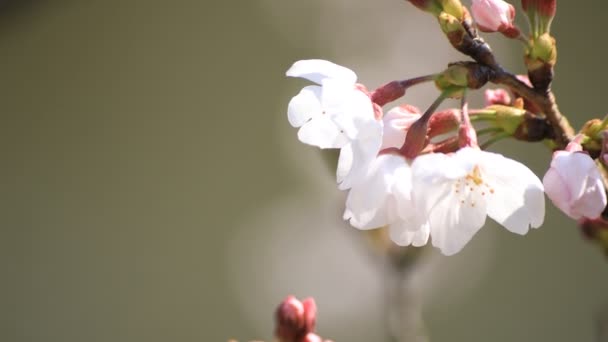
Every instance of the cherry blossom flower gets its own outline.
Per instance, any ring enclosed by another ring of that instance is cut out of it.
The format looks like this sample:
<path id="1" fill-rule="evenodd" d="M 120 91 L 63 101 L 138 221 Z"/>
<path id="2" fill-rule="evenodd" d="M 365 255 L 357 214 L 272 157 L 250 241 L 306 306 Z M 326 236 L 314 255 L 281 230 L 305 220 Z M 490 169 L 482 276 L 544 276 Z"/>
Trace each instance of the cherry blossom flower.
<path id="1" fill-rule="evenodd" d="M 360 183 L 351 189 L 347 198 L 344 219 L 349 220 L 352 226 L 361 229 L 370 229 L 388 226 L 390 238 L 397 244 L 405 246 L 410 245 L 421 246 L 426 244 L 429 236 L 428 224 L 418 222 L 413 210 L 413 204 L 411 200 L 412 179 L 411 174 L 411 162 L 395 151 L 403 145 L 409 128 L 421 115 L 418 108 L 408 105 L 393 108 L 382 117 L 384 122 L 382 150 L 394 148 L 394 151 L 383 153 L 371 162 L 366 174 Z"/>
<path id="2" fill-rule="evenodd" d="M 339 188 L 343 190 L 351 187 L 365 174 L 366 168 L 379 152 L 382 141 L 382 121 L 376 118 L 373 105 L 368 95 L 356 87 L 356 75 L 352 70 L 325 60 L 304 60 L 296 62 L 285 74 L 291 77 L 302 77 L 318 84 L 305 87 L 290 102 L 288 106 L 288 118 L 291 125 L 295 127 L 300 127 L 298 138 L 304 143 L 323 148 L 341 148 L 337 174 Z"/>
<path id="3" fill-rule="evenodd" d="M 416 214 L 412 209 L 413 204 L 411 198 L 412 181 L 410 164 L 402 155 L 387 153 L 379 156 L 371 164 L 366 175 L 361 182 L 350 190 L 346 202 L 346 209 L 343 217 L 354 227 L 365 230 L 388 226 L 391 239 L 399 245 L 408 245 L 421 246 L 426 244 L 429 234 L 428 226 L 418 223 Z"/>
<path id="4" fill-rule="evenodd" d="M 485 224 L 487 215 L 510 231 L 522 235 L 528 233 L 529 227 L 537 228 L 543 223 L 545 211 L 543 185 L 536 175 L 524 165 L 501 155 L 480 150 L 473 147 L 465 147 L 453 154 L 448 155 L 439 153 L 423 155 L 415 159 L 412 166 L 412 199 L 418 214 L 428 221 L 432 243 L 446 255 L 452 255 L 461 250 L 472 238 L 475 233 Z"/>
<path id="5" fill-rule="evenodd" d="M 546 194 L 551 200 L 560 210 L 573 219 L 587 218 L 594 219 L 599 217 L 607 204 L 607 200 L 604 186 L 597 166 L 591 157 L 586 153 L 581 151 L 580 145 L 577 146 L 572 143 L 563 151 L 556 151 L 553 155 L 550 167 L 543 179 Z"/>
<path id="6" fill-rule="evenodd" d="M 512 5 L 502 0 L 473 0 L 472 2 L 471 11 L 472 15 L 481 31 L 488 32 L 507 32 L 511 30 L 516 30 L 513 25 L 513 21 L 515 16 L 515 10 Z"/>

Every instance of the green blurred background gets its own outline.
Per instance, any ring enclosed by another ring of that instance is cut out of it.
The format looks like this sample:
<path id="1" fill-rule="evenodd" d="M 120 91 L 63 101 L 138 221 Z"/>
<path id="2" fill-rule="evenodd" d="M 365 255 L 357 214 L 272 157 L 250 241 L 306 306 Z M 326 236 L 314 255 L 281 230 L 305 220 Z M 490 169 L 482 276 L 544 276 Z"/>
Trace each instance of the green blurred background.
<path id="1" fill-rule="evenodd" d="M 380 341 L 383 337 L 382 269 L 369 256 L 356 231 L 339 221 L 343 199 L 317 150 L 300 144 L 285 117 L 287 103 L 304 83 L 284 78 L 284 72 L 295 60 L 316 57 L 330 59 L 355 69 L 370 88 L 384 81 L 435 72 L 461 57 L 450 50 L 432 19 L 400 0 L 383 0 L 117 1 L 2 1 L 0 5 L 0 157 L 0 250 L 1 280 L 0 341 L 38 341 L 225 341 L 230 338 L 271 340 L 273 307 L 287 294 L 316 296 L 320 311 L 319 333 L 337 341 Z M 600 251 L 581 237 L 575 224 L 549 205 L 545 226 L 522 239 L 490 223 L 462 253 L 450 259 L 434 254 L 417 279 L 424 318 L 433 341 L 593 341 L 597 319 L 608 305 L 608 264 Z M 560 50 L 555 88 L 561 107 L 577 127 L 588 119 L 604 115 L 605 53 L 603 18 L 608 3 L 561 2 L 554 28 Z M 542 177 L 550 154 L 540 145 L 502 142 L 494 148 L 526 162 Z M 505 64 L 522 73 L 518 44 L 490 37 Z M 424 108 L 436 94 L 430 86 L 410 92 L 405 100 Z"/>

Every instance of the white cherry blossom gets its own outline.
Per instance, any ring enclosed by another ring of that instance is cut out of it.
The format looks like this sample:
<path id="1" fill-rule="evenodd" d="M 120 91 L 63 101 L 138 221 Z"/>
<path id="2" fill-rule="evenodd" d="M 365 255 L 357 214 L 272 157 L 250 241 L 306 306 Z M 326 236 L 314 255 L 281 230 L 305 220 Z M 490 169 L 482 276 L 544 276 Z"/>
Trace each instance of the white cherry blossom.
<path id="1" fill-rule="evenodd" d="M 415 213 L 412 209 L 411 191 L 412 187 L 411 169 L 410 164 L 403 156 L 396 154 L 384 154 L 377 157 L 371 164 L 361 182 L 351 188 L 347 198 L 344 219 L 349 220 L 351 225 L 357 228 L 365 230 L 388 226 L 391 239 L 396 243 L 402 245 L 408 245 L 421 246 L 426 244 L 429 234 L 428 226 L 417 222 Z"/>
<path id="2" fill-rule="evenodd" d="M 303 88 L 298 95 L 292 98 L 288 106 L 288 118 L 291 125 L 295 127 L 300 127 L 298 134 L 300 141 L 321 148 L 341 148 L 337 172 L 337 179 L 341 190 L 350 188 L 355 184 L 365 175 L 366 169 L 379 152 L 382 141 L 382 121 L 375 117 L 373 105 L 368 95 L 356 88 L 356 75 L 352 70 L 325 60 L 304 60 L 296 62 L 285 74 L 291 77 L 302 77 L 318 84 Z"/>
<path id="3" fill-rule="evenodd" d="M 437 247 L 446 255 L 452 255 L 461 250 L 472 238 L 485 223 L 487 215 L 510 231 L 522 235 L 527 233 L 530 227 L 537 228 L 543 223 L 545 211 L 543 185 L 536 175 L 524 165 L 495 153 L 485 152 L 473 147 L 465 147 L 453 154 L 448 155 L 439 153 L 419 156 L 412 165 L 412 198 L 417 212 L 428 220 L 432 244 Z"/>
<path id="4" fill-rule="evenodd" d="M 588 154 L 578 151 L 558 151 L 554 153 L 550 168 L 545 175 L 543 179 L 546 194 L 557 207 L 568 216 L 574 219 L 578 219 L 585 217 L 593 219 L 599 217 L 606 206 L 607 202 L 605 190 L 600 173 L 594 161 Z"/>

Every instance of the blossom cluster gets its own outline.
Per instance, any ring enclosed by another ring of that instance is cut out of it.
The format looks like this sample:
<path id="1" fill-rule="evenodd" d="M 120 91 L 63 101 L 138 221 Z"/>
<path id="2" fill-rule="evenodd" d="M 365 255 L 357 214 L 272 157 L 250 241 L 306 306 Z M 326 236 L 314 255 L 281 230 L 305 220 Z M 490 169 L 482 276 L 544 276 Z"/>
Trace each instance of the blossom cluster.
<path id="1" fill-rule="evenodd" d="M 488 216 L 511 232 L 522 235 L 542 225 L 545 212 L 545 191 L 557 207 L 573 218 L 597 218 L 606 205 L 606 195 L 593 159 L 576 147 L 581 145 L 574 141 L 568 150 L 556 152 L 543 182 L 524 164 L 496 153 L 485 151 L 478 146 L 475 129 L 470 123 L 466 107 L 432 115 L 423 114 L 416 108 L 406 103 L 384 112 L 382 106 L 404 93 L 392 96 L 395 87 L 390 84 L 371 92 L 357 82 L 357 76 L 352 70 L 325 60 L 300 60 L 287 71 L 286 76 L 304 78 L 316 84 L 304 87 L 288 104 L 288 118 L 291 125 L 298 128 L 298 137 L 301 142 L 324 149 L 340 149 L 336 175 L 339 189 L 348 191 L 343 218 L 359 229 L 388 228 L 392 240 L 398 245 L 424 246 L 429 241 L 445 255 L 451 255 L 461 251 L 485 223 Z M 439 135 L 451 130 L 458 130 L 458 136 L 441 144 L 434 144 L 429 140 L 435 130 Z M 502 93 L 500 101 L 507 101 Z M 495 93 L 488 97 L 498 98 Z"/>

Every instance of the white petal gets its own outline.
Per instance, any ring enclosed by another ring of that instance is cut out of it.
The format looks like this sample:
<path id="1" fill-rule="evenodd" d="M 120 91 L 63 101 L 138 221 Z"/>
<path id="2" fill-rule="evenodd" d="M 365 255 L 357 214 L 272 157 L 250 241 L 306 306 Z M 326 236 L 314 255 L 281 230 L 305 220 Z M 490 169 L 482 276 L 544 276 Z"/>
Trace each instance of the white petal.
<path id="1" fill-rule="evenodd" d="M 346 84 L 341 81 L 330 79 L 325 79 L 322 84 L 322 103 L 323 109 L 351 140 L 358 139 L 363 136 L 375 134 L 381 137 L 382 133 L 382 121 L 376 120 L 371 99 L 365 94 L 359 90 L 355 89 L 352 84 Z"/>
<path id="2" fill-rule="evenodd" d="M 356 75 L 352 70 L 325 60 L 315 59 L 309 60 L 301 60 L 294 63 L 286 73 L 286 76 L 293 77 L 299 77 L 304 78 L 316 83 L 321 84 L 324 79 L 328 78 L 340 80 L 354 85 L 357 79 Z"/>
<path id="3" fill-rule="evenodd" d="M 487 197 L 488 205 L 488 215 L 511 232 L 522 234 L 526 234 L 530 226 L 534 228 L 540 227 L 544 220 L 545 207 L 544 198 L 544 189 L 542 183 L 534 173 L 524 165 L 514 160 L 506 158 L 498 154 L 483 151 L 483 156 L 479 161 L 489 185 L 494 191 Z"/>
<path id="4" fill-rule="evenodd" d="M 571 208 L 571 203 L 573 202 L 573 198 L 571 191 L 566 182 L 555 168 L 551 167 L 546 173 L 542 180 L 546 194 L 550 198 L 554 205 L 571 218 L 578 219 L 582 216 L 572 213 Z"/>
<path id="5" fill-rule="evenodd" d="M 401 107 L 396 107 L 387 112 L 383 117 L 383 141 L 381 149 L 392 148 L 390 147 L 401 148 L 405 141 L 407 129 L 421 116 L 419 113 L 413 112 L 414 108 L 408 106 L 407 108 Z"/>
<path id="6" fill-rule="evenodd" d="M 345 219 L 350 219 L 350 223 L 355 227 L 362 229 L 369 229 L 384 226 L 396 220 L 397 219 L 396 206 L 396 202 L 391 190 L 398 174 L 396 171 L 402 168 L 409 168 L 404 158 L 396 155 L 382 155 L 372 161 L 364 178 L 356 185 L 352 187 L 347 198 L 346 203 Z"/>
<path id="7" fill-rule="evenodd" d="M 323 115 L 310 120 L 302 126 L 298 132 L 298 137 L 301 142 L 322 148 L 340 148 L 347 144 L 348 140 L 336 125 L 327 116 Z"/>
<path id="8" fill-rule="evenodd" d="M 443 254 L 450 255 L 457 253 L 470 241 L 475 233 L 484 225 L 486 217 L 486 204 L 479 191 L 456 192 L 457 179 L 463 179 L 473 168 L 468 170 L 463 167 L 469 164 L 469 160 L 459 160 L 459 154 L 448 156 L 441 154 L 431 154 L 416 158 L 413 164 L 413 202 L 417 211 L 428 220 L 433 245 L 441 249 Z M 465 155 L 470 152 L 465 151 L 460 155 Z M 475 154 L 469 156 L 474 158 Z"/>
<path id="9" fill-rule="evenodd" d="M 359 183 L 364 178 L 371 163 L 375 159 L 378 154 L 381 142 L 381 139 L 366 139 L 353 141 L 347 149 L 342 149 L 337 172 L 337 176 L 340 190 L 346 190 Z M 344 163 L 339 163 L 343 160 L 342 153 L 352 153 L 352 157 L 344 156 Z M 351 157 L 350 169 L 345 169 L 346 163 L 349 159 Z"/>
<path id="10" fill-rule="evenodd" d="M 340 151 L 336 174 L 337 182 L 342 183 L 350 171 L 352 167 L 353 161 L 353 157 L 352 144 L 348 143 L 342 147 Z"/>
<path id="11" fill-rule="evenodd" d="M 400 220 L 389 225 L 389 236 L 393 242 L 401 246 L 407 246 L 412 245 L 416 247 L 420 247 L 427 244 L 430 232 L 428 224 L 425 224 L 421 226 L 411 222 Z"/>
<path id="12" fill-rule="evenodd" d="M 450 193 L 439 200 L 434 206 L 429 216 L 429 224 L 431 231 L 432 241 L 433 245 L 441 249 L 442 253 L 446 255 L 452 255 L 458 252 L 466 245 L 485 223 L 487 213 L 485 201 L 475 197 L 467 197 L 463 200 L 455 196 Z"/>
<path id="13" fill-rule="evenodd" d="M 299 94 L 293 97 L 289 103 L 288 108 L 288 119 L 290 124 L 294 127 L 299 127 L 314 117 L 322 115 L 323 110 L 321 107 L 321 87 L 317 86 L 307 86 L 302 89 Z"/>

